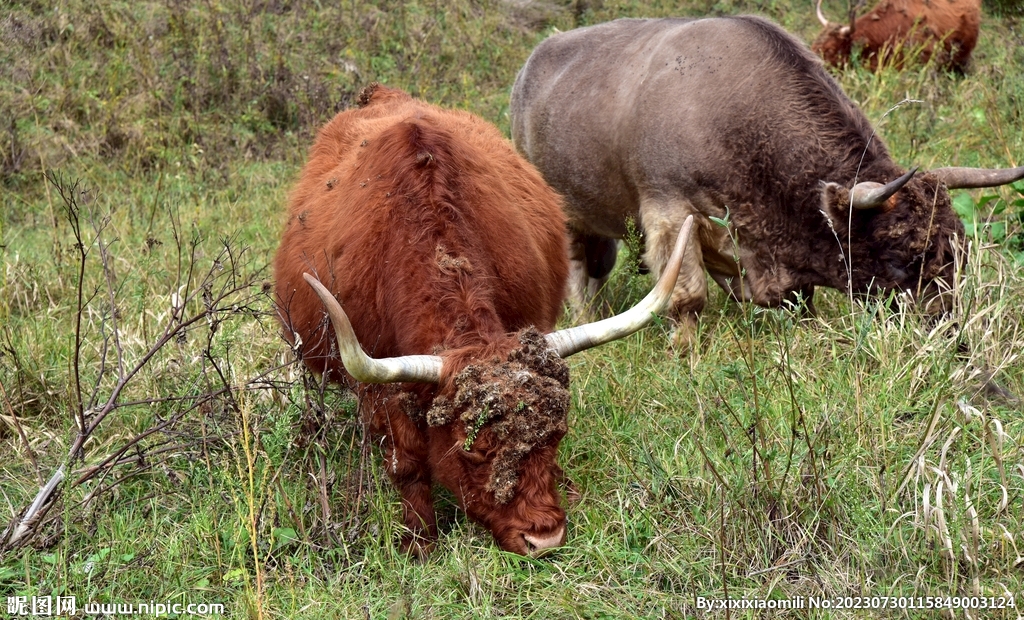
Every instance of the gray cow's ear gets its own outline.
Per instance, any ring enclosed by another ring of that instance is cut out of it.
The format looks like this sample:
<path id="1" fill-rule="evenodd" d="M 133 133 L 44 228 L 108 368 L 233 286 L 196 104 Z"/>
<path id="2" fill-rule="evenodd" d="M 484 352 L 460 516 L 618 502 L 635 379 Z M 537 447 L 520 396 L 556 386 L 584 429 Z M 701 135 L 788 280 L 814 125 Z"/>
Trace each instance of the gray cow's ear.
<path id="1" fill-rule="evenodd" d="M 874 209 L 882 206 L 908 183 L 916 173 L 918 167 L 916 166 L 896 179 L 885 184 L 870 181 L 857 183 L 850 191 L 852 208 L 862 210 Z"/>
<path id="2" fill-rule="evenodd" d="M 845 229 L 850 206 L 850 193 L 848 189 L 836 183 L 824 181 L 820 183 L 821 210 L 824 215 L 829 219 L 833 226 L 841 223 Z"/>

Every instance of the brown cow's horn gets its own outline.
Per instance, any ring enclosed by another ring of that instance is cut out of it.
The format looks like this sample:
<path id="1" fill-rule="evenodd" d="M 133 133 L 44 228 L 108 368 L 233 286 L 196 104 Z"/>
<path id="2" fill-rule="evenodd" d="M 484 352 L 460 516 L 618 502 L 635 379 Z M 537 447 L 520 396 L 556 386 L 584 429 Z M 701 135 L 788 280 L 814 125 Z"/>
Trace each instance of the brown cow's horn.
<path id="1" fill-rule="evenodd" d="M 871 209 L 880 206 L 906 184 L 914 175 L 919 168 L 915 167 L 908 172 L 894 181 L 884 185 L 876 182 L 865 182 L 857 183 L 851 191 L 851 204 L 854 209 Z"/>
<path id="2" fill-rule="evenodd" d="M 302 275 L 323 302 L 335 330 L 340 356 L 346 371 L 358 381 L 365 383 L 381 383 L 402 382 L 439 383 L 443 361 L 441 357 L 430 355 L 414 355 L 391 358 L 373 359 L 366 355 L 357 340 L 350 322 L 341 306 L 330 291 L 317 279 L 308 273 Z"/>
<path id="3" fill-rule="evenodd" d="M 824 16 L 822 12 L 821 7 L 822 0 L 818 0 L 816 10 L 817 17 L 823 26 L 823 27 L 828 28 L 830 27 L 830 23 Z"/>
<path id="4" fill-rule="evenodd" d="M 626 312 L 604 320 L 554 332 L 546 335 L 546 342 L 562 359 L 579 352 L 629 335 L 650 323 L 655 315 L 663 311 L 670 301 L 693 225 L 693 216 L 689 215 L 685 220 L 678 235 L 674 250 L 656 286 L 643 300 Z"/>
<path id="5" fill-rule="evenodd" d="M 950 189 L 958 189 L 992 187 L 1008 184 L 1024 178 L 1024 165 L 1016 168 L 1000 169 L 949 167 L 930 170 L 930 174 L 937 176 Z"/>

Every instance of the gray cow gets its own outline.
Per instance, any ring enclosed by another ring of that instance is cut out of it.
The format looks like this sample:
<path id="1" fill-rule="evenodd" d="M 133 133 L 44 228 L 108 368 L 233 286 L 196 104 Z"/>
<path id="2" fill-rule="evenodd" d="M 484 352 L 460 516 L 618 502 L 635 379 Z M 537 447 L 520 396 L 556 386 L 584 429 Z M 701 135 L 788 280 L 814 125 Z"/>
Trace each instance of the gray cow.
<path id="1" fill-rule="evenodd" d="M 952 209 L 947 188 L 996 186 L 1024 177 L 1024 167 L 995 171 L 946 167 L 915 176 L 895 163 L 867 119 L 801 42 L 764 18 L 745 16 L 707 19 L 624 19 L 555 35 L 538 45 L 517 77 L 511 95 L 512 136 L 516 146 L 565 197 L 573 242 L 571 288 L 578 303 L 591 296 L 615 263 L 616 243 L 633 217 L 646 238 L 645 261 L 657 276 L 667 260 L 678 228 L 686 216 L 695 213 L 699 244 L 691 244 L 673 296 L 671 315 L 681 322 L 675 337 L 677 344 L 686 344 L 708 294 L 704 268 L 732 297 L 771 307 L 802 295 L 809 305 L 816 285 L 859 293 L 875 290 L 905 290 L 924 302 L 940 300 L 952 279 L 954 252 L 965 231 Z M 729 221 L 726 228 L 709 218 Z"/>

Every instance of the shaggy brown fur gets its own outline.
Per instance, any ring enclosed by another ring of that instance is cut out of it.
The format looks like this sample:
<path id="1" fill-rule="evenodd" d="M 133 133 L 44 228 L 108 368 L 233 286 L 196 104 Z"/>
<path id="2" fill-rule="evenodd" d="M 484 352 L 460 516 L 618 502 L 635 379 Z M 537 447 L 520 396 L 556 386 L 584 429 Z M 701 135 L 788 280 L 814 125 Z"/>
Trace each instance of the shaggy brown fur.
<path id="1" fill-rule="evenodd" d="M 549 443 L 552 438 L 564 436 L 567 430 L 566 421 L 569 405 L 569 376 L 567 364 L 547 347 L 542 336 L 532 328 L 519 333 L 520 347 L 510 349 L 505 359 L 494 358 L 483 363 L 466 365 L 454 378 L 454 395 L 441 394 L 435 399 L 426 419 L 431 426 L 443 426 L 459 419 L 464 425 L 468 437 L 462 449 L 468 452 L 481 447 L 475 445 L 481 431 L 487 428 L 497 440 L 491 474 L 486 489 L 494 494 L 498 504 L 507 504 L 514 496 L 521 461 L 537 447 Z"/>
<path id="2" fill-rule="evenodd" d="M 342 303 L 363 348 L 375 358 L 434 353 L 445 358 L 440 385 L 359 385 L 360 411 L 383 447 L 387 472 L 402 494 L 405 524 L 412 533 L 403 544 L 424 551 L 437 534 L 431 491 L 432 481 L 445 485 L 472 518 L 490 528 L 503 548 L 523 554 L 529 550 L 525 534 L 543 538 L 564 529 L 565 516 L 554 480 L 561 474 L 554 457 L 564 431 L 565 404 L 554 388 L 565 391 L 565 364 L 548 367 L 523 361 L 538 343 L 515 332 L 534 325 L 540 333 L 552 330 L 560 312 L 567 270 L 565 224 L 559 198 L 491 125 L 465 112 L 442 110 L 385 87 L 370 87 L 359 100 L 364 107 L 340 113 L 321 130 L 290 201 L 290 216 L 275 263 L 277 304 L 285 332 L 308 366 L 334 380 L 350 380 L 333 352 L 334 335 L 325 322 L 322 304 L 302 278 L 302 272 L 314 272 Z M 426 412 L 444 402 L 460 403 L 458 417 Z M 534 424 L 544 430 L 521 442 L 518 433 Z M 486 386 L 475 391 L 466 381 L 467 376 L 479 376 Z M 492 419 L 478 422 L 482 410 L 488 410 Z M 514 367 L 515 386 L 504 384 Z"/>
<path id="3" fill-rule="evenodd" d="M 839 67 L 848 64 L 854 49 L 859 49 L 861 60 L 866 62 L 872 71 L 876 70 L 880 63 L 890 59 L 900 65 L 908 53 L 919 52 L 915 58 L 925 64 L 935 55 L 939 66 L 961 72 L 965 70 L 978 39 L 981 14 L 981 0 L 884 0 L 850 24 L 833 24 L 823 30 L 812 44 L 812 50 L 821 56 L 826 63 Z"/>

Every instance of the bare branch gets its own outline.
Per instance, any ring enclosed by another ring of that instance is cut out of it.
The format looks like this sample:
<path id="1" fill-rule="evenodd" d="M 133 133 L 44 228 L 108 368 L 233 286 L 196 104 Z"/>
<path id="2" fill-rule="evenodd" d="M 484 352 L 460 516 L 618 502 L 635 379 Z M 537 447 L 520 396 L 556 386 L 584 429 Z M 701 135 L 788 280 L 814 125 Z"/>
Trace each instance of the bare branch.
<path id="1" fill-rule="evenodd" d="M 97 246 L 99 250 L 101 263 L 106 280 L 110 315 L 111 331 L 117 356 L 118 377 L 123 376 L 124 370 L 123 352 L 118 325 L 119 314 L 116 303 L 115 278 L 109 252 L 109 243 L 105 243 L 102 235 L 103 231 L 109 223 L 109 215 L 98 223 L 94 221 L 93 227 L 96 234 Z"/>
<path id="2" fill-rule="evenodd" d="M 68 183 L 54 172 L 47 176 L 62 197 L 78 250 L 77 304 L 75 318 L 75 337 L 71 367 L 77 433 L 64 461 L 37 494 L 31 504 L 8 527 L 0 541 L 0 549 L 13 548 L 31 540 L 49 510 L 58 500 L 71 463 L 85 458 L 84 445 L 113 412 L 133 407 L 168 403 L 175 409 L 169 416 L 157 416 L 156 421 L 97 461 L 74 471 L 75 478 L 66 481 L 73 488 L 94 480 L 99 482 L 83 500 L 83 504 L 138 472 L 105 481 L 116 468 L 127 465 L 139 468 L 151 468 L 153 457 L 162 456 L 165 460 L 189 446 L 188 440 L 172 439 L 175 428 L 192 414 L 209 412 L 213 403 L 238 412 L 237 390 L 277 389 L 270 376 L 280 365 L 240 385 L 230 383 L 231 348 L 216 354 L 216 337 L 225 320 L 253 318 L 258 321 L 266 312 L 264 303 L 256 300 L 268 292 L 261 280 L 265 265 L 251 270 L 246 249 L 238 249 L 229 238 L 222 241 L 220 250 L 204 271 L 200 266 L 202 239 L 194 229 L 185 242 L 178 219 L 172 215 L 172 231 L 177 244 L 177 266 L 171 310 L 155 340 L 134 362 L 128 360 L 122 339 L 117 299 L 125 281 L 119 282 L 113 268 L 112 243 L 102 237 L 108 220 L 92 221 L 96 237 L 89 245 L 83 240 L 76 183 Z M 205 322 L 208 328 L 202 356 L 206 362 L 183 395 L 135 399 L 121 403 L 121 396 L 170 341 L 184 342 L 188 333 Z M 107 308 L 99 323 L 101 342 L 93 390 L 86 408 L 82 390 L 84 326 L 83 319 L 98 290 L 87 298 L 84 285 L 89 263 L 89 246 L 97 245 L 105 284 Z M 101 396 L 111 366 L 108 356 L 112 347 L 116 355 L 116 380 L 105 395 Z M 202 444 L 208 442 L 204 423 Z M 152 442 L 159 434 L 169 438 Z M 27 438 L 22 430 L 23 440 L 28 448 Z"/>
<path id="3" fill-rule="evenodd" d="M 66 218 L 71 226 L 79 256 L 79 267 L 76 285 L 77 293 L 77 304 L 75 316 L 74 343 L 72 354 L 72 372 L 75 391 L 75 421 L 80 433 L 86 429 L 85 411 L 83 405 L 81 384 L 80 360 L 82 337 L 81 333 L 84 308 L 84 281 L 88 252 L 83 241 L 80 220 L 80 210 L 76 196 L 79 184 L 77 180 L 70 184 L 62 178 L 59 172 L 51 172 L 46 175 L 47 180 L 55 187 L 62 200 Z"/>

